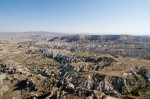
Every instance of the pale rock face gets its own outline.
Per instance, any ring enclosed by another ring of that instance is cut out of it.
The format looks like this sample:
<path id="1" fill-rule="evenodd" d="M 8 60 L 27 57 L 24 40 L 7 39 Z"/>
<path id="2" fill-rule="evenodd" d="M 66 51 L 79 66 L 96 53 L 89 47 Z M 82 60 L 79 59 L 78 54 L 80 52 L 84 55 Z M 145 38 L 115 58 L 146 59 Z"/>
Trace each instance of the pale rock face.
<path id="1" fill-rule="evenodd" d="M 148 68 L 141 68 L 141 70 L 137 73 L 140 74 L 149 82 L 150 82 L 149 78 L 150 80 L 150 69 Z"/>
<path id="2" fill-rule="evenodd" d="M 144 78 L 145 77 L 149 78 L 149 74 L 148 70 L 150 69 L 143 69 L 142 71 L 136 72 L 132 72 L 124 73 L 123 76 L 111 76 L 99 74 L 88 74 L 86 78 L 81 75 L 76 75 L 80 72 L 76 69 L 79 69 L 83 66 L 77 67 L 69 66 L 65 66 L 60 70 L 62 73 L 64 78 L 66 78 L 66 81 L 72 83 L 68 83 L 67 86 L 71 88 L 76 89 L 76 87 L 78 87 L 89 90 L 96 90 L 100 92 L 102 92 L 108 95 L 119 96 L 122 94 L 126 94 L 131 92 L 138 88 L 143 87 L 145 86 L 146 82 Z M 74 76 L 74 77 L 72 76 L 73 74 Z M 91 97 L 86 97 L 89 98 Z"/>
<path id="3" fill-rule="evenodd" d="M 82 88 L 86 88 L 90 90 L 91 88 L 92 90 L 93 84 L 91 80 L 85 80 L 85 81 L 81 83 Z"/>
<path id="4" fill-rule="evenodd" d="M 73 84 L 72 83 L 68 83 L 66 88 L 72 89 L 70 88 L 74 89 L 75 88 Z"/>

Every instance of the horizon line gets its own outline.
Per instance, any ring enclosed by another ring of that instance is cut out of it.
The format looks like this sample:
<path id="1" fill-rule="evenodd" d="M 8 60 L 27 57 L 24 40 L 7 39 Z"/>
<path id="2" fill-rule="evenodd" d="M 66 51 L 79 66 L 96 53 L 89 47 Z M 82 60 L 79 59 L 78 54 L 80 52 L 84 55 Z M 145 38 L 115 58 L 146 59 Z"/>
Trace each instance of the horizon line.
<path id="1" fill-rule="evenodd" d="M 80 35 L 78 34 L 85 35 L 131 35 L 135 36 L 133 35 L 139 36 L 137 35 L 141 36 L 150 35 L 150 34 L 138 33 L 139 34 L 131 33 L 108 33 L 104 32 L 102 33 L 98 32 L 100 33 L 97 32 L 93 33 L 95 32 L 91 33 L 93 32 L 59 32 L 45 31 L 15 31 L 9 32 L 11 31 L 1 32 L 0 30 L 0 33 L 24 33 L 37 32 L 41 32 L 54 33 L 66 34 L 75 35 Z"/>

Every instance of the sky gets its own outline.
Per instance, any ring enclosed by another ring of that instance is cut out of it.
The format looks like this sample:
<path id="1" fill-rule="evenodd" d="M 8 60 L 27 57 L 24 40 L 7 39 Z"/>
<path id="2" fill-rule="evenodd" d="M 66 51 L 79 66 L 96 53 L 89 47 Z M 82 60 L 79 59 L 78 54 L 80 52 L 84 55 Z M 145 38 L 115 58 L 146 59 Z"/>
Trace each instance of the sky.
<path id="1" fill-rule="evenodd" d="M 67 33 L 83 33 L 104 34 L 121 34 L 144 35 L 150 35 L 150 0 L 0 0 L 0 32 L 15 32 L 38 31 L 60 32 Z"/>

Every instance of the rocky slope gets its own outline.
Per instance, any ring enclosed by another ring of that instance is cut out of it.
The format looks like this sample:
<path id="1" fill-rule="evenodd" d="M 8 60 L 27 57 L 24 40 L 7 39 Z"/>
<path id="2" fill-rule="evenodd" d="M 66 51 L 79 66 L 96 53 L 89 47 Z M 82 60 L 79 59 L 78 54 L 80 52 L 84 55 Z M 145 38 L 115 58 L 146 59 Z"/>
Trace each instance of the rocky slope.
<path id="1" fill-rule="evenodd" d="M 0 52 L 0 88 L 1 92 L 0 97 L 3 99 L 11 99 L 9 98 L 18 99 L 79 99 L 139 99 L 150 99 L 150 61 L 148 60 L 138 58 L 124 57 L 116 55 L 102 54 L 90 52 L 88 49 L 96 51 L 96 49 L 92 49 L 91 46 L 96 46 L 93 44 L 100 44 L 97 41 L 82 41 L 82 40 L 86 37 L 82 37 L 81 42 L 72 41 L 68 43 L 69 42 L 63 41 L 49 41 L 45 40 L 29 41 L 13 43 L 8 41 L 8 42 L 0 44 L 1 49 Z M 79 51 L 73 50 L 75 51 L 68 50 L 70 46 L 78 49 Z M 115 41 L 119 38 L 115 36 Z M 126 39 L 125 37 L 121 37 L 121 39 Z M 84 52 L 84 48 L 87 48 Z M 53 39 L 58 39 L 57 37 Z M 113 43 L 120 44 L 115 42 Z M 76 47 L 78 46 L 83 48 Z M 104 46 L 100 48 L 104 48 Z"/>

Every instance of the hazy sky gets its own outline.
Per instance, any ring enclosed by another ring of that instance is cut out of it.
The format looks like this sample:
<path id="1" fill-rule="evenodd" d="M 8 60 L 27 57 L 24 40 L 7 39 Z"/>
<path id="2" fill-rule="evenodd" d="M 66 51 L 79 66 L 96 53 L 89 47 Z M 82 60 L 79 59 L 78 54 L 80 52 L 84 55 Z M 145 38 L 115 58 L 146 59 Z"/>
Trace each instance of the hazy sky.
<path id="1" fill-rule="evenodd" d="M 63 32 L 67 32 L 71 33 L 75 32 L 86 33 L 102 33 L 129 34 L 150 34 L 150 0 L 0 0 L 0 31 L 3 32 L 7 32 L 34 31 L 40 31 Z"/>

